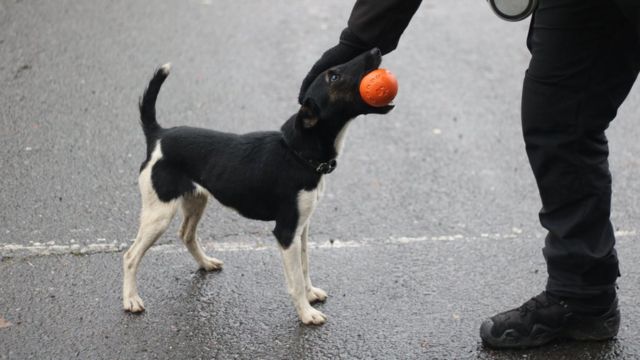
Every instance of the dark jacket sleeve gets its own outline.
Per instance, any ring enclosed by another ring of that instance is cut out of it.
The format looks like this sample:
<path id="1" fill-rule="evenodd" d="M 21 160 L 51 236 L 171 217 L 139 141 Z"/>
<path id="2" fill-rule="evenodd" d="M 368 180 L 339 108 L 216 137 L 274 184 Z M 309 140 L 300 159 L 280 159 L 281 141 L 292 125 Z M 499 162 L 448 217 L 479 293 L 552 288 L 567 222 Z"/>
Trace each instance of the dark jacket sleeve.
<path id="1" fill-rule="evenodd" d="M 616 0 L 622 12 L 629 20 L 631 24 L 636 30 L 640 37 L 640 1 L 636 0 Z"/>
<path id="2" fill-rule="evenodd" d="M 348 23 L 348 27 L 343 32 L 341 36 L 341 42 L 359 47 L 367 46 L 370 47 L 379 47 L 383 54 L 389 53 L 397 47 L 400 37 L 408 25 L 412 17 L 419 7 L 421 0 L 357 0 L 351 13 Z"/>

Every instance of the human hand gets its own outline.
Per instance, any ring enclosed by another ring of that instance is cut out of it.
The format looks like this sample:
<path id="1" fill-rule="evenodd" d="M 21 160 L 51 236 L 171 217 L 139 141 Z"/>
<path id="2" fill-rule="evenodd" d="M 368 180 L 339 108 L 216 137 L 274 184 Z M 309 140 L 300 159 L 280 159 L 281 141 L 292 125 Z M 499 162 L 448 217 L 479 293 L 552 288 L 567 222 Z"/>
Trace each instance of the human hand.
<path id="1" fill-rule="evenodd" d="M 367 45 L 363 43 L 353 35 L 351 33 L 348 28 L 342 32 L 340 42 L 335 46 L 325 51 L 318 61 L 313 66 L 304 79 L 299 92 L 298 100 L 301 105 L 302 103 L 307 89 L 319 74 L 332 67 L 349 61 L 367 49 Z"/>

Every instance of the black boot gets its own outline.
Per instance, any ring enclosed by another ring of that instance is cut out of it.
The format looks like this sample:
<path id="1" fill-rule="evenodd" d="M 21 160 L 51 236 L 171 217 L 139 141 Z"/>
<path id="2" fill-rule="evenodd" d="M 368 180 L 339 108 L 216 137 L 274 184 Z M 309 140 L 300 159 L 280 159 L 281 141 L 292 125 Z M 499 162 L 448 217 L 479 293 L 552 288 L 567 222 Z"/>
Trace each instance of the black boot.
<path id="1" fill-rule="evenodd" d="M 556 339 L 565 339 L 595 341 L 608 340 L 617 335 L 620 323 L 620 315 L 617 299 L 613 293 L 613 300 L 601 310 L 595 312 L 579 310 L 580 306 L 546 292 L 542 293 L 528 301 L 518 308 L 498 314 L 484 321 L 480 328 L 480 336 L 484 344 L 493 348 L 526 348 L 538 346 L 548 343 Z"/>

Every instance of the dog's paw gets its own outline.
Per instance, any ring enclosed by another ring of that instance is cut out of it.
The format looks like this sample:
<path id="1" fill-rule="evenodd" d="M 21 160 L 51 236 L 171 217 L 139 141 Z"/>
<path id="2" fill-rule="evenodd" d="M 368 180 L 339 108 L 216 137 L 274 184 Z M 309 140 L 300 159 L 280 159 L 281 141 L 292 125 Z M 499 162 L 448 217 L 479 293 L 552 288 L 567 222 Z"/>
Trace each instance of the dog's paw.
<path id="1" fill-rule="evenodd" d="M 215 258 L 209 257 L 205 257 L 200 264 L 200 266 L 203 270 L 208 271 L 212 271 L 221 270 L 224 264 L 223 262 Z"/>
<path id="2" fill-rule="evenodd" d="M 302 322 L 307 325 L 323 325 L 326 321 L 326 315 L 310 306 L 304 309 L 299 312 L 299 316 Z"/>
<path id="3" fill-rule="evenodd" d="M 307 298 L 310 303 L 319 302 L 324 302 L 327 298 L 327 293 L 323 290 L 319 288 L 315 287 L 311 287 L 310 291 L 307 292 Z"/>
<path id="4" fill-rule="evenodd" d="M 139 313 L 144 311 L 145 310 L 143 300 L 137 295 L 131 297 L 123 299 L 123 306 L 125 311 L 128 311 L 132 313 Z"/>

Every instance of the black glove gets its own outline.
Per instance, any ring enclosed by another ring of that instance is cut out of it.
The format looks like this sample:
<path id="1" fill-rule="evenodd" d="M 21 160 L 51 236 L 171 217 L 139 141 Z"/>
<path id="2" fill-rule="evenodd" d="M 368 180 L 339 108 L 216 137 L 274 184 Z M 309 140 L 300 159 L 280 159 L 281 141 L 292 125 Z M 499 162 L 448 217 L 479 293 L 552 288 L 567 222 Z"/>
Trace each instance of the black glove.
<path id="1" fill-rule="evenodd" d="M 368 45 L 359 39 L 347 28 L 341 33 L 340 41 L 337 45 L 324 52 L 320 58 L 312 67 L 304 79 L 301 86 L 298 98 L 299 103 L 302 104 L 306 92 L 308 88 L 318 75 L 332 67 L 347 62 L 368 49 Z"/>

